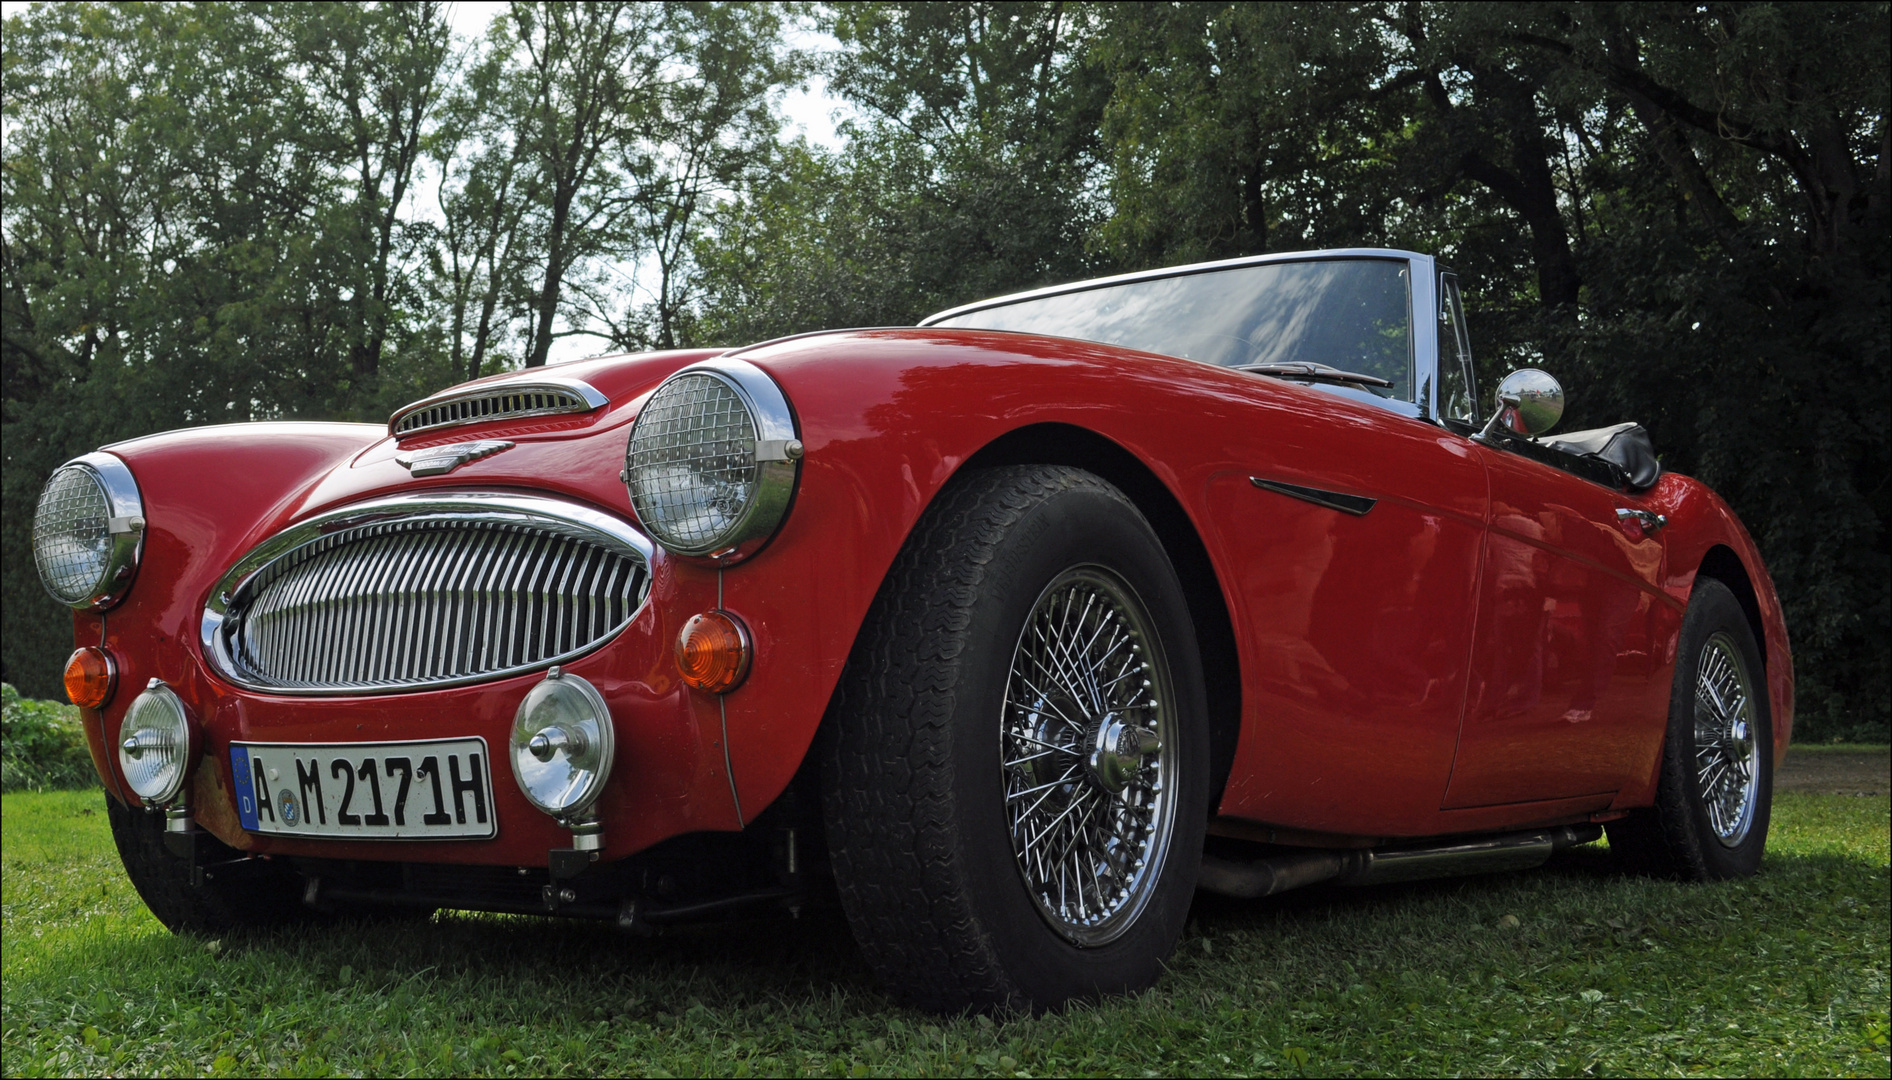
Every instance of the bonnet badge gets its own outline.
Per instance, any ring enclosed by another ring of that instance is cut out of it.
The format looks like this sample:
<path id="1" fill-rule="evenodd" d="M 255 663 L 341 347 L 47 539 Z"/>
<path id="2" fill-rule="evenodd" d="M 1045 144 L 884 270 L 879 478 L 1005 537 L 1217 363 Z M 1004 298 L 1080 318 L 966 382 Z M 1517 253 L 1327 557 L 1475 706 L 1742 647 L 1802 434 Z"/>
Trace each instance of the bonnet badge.
<path id="1" fill-rule="evenodd" d="M 412 450 L 397 455 L 395 460 L 408 469 L 414 477 L 443 475 L 469 462 L 500 452 L 513 446 L 513 442 L 501 440 L 478 440 Z"/>

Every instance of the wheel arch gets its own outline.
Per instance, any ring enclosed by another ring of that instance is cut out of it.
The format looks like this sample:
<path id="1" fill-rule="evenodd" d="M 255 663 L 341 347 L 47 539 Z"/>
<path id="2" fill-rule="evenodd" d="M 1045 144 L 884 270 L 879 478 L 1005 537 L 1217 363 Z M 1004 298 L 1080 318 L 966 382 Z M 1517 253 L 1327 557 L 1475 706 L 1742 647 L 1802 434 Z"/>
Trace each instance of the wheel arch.
<path id="1" fill-rule="evenodd" d="M 1193 622 L 1204 674 L 1211 732 L 1211 807 L 1219 804 L 1232 764 L 1242 716 L 1240 666 L 1233 626 L 1218 575 L 1197 529 L 1170 488 L 1141 460 L 1113 440 L 1084 428 L 1062 423 L 1039 423 L 1015 429 L 997 438 L 970 457 L 956 471 L 1028 464 L 1063 465 L 1090 471 L 1118 488 L 1136 505 L 1154 529 L 1180 579 Z"/>
<path id="2" fill-rule="evenodd" d="M 1723 544 L 1716 544 L 1705 553 L 1696 572 L 1696 579 L 1706 577 L 1719 581 L 1733 593 L 1753 634 L 1764 668 L 1768 663 L 1768 638 L 1757 591 L 1747 569 L 1735 551 Z"/>

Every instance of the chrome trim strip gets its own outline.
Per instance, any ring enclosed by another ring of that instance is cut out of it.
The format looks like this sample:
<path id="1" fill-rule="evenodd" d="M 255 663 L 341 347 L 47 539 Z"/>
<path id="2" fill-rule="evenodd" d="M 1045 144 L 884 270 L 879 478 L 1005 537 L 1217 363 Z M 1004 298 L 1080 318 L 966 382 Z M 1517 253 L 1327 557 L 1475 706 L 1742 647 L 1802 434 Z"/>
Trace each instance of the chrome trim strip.
<path id="1" fill-rule="evenodd" d="M 1364 516 L 1376 505 L 1377 499 L 1298 485 L 1251 476 L 1250 480 L 1256 487 L 1272 491 L 1355 516 Z"/>
<path id="2" fill-rule="evenodd" d="M 203 610 L 199 636 L 205 657 L 221 677 L 244 689 L 293 696 L 359 696 L 421 691 L 499 680 L 565 663 L 600 648 L 634 620 L 648 601 L 653 544 L 638 530 L 610 514 L 564 500 L 522 494 L 461 492 L 384 497 L 315 515 L 267 539 L 238 560 L 213 587 Z M 557 578 L 561 558 L 567 582 L 578 573 L 570 552 L 587 548 L 621 555 L 643 573 L 623 619 L 582 643 L 526 663 L 450 677 L 444 673 L 470 666 L 477 648 L 480 668 L 513 655 L 515 626 L 526 634 L 517 644 L 528 648 L 537 621 L 540 650 L 558 647 L 551 622 L 565 611 L 559 596 L 518 605 L 521 586 L 541 592 Z M 270 643 L 275 658 L 292 649 L 288 666 L 305 669 L 338 634 L 348 642 L 329 646 L 347 658 L 340 673 L 349 685 L 285 686 L 260 680 L 238 660 L 232 638 L 248 619 L 288 618 L 300 609 L 311 622 L 312 631 Z M 364 556 L 326 564 L 293 584 L 294 597 L 275 597 L 257 610 L 242 612 L 246 591 L 348 541 L 373 547 Z M 456 552 L 444 529 L 376 529 L 417 519 L 500 528 Z M 409 626 L 398 642 L 367 634 L 369 620 Z M 370 615 L 348 611 L 346 597 L 363 595 L 365 589 L 375 597 Z M 424 613 L 411 592 L 430 582 Z M 432 605 L 447 603 L 440 589 L 451 590 L 452 619 Z M 407 641 L 418 626 L 425 642 Z M 505 638 L 494 657 L 495 637 Z"/>
<path id="3" fill-rule="evenodd" d="M 500 423 L 529 417 L 590 412 L 609 405 L 609 398 L 583 380 L 562 376 L 543 376 L 529 380 L 461 389 L 450 389 L 404 406 L 393 414 L 388 423 L 390 436 L 403 438 L 431 431 L 482 423 Z M 449 415 L 456 411 L 445 407 L 513 397 L 522 399 L 517 407 L 464 415 Z M 402 421 L 428 410 L 441 410 L 441 417 L 421 420 L 403 429 Z M 539 394 L 545 400 L 529 400 Z"/>

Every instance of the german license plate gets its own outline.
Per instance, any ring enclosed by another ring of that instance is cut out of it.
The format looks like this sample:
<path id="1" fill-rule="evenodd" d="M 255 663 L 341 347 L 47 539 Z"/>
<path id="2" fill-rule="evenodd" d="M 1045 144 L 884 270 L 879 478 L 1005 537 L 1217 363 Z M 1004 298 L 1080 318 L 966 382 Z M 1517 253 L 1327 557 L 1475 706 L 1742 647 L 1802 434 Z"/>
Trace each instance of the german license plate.
<path id="1" fill-rule="evenodd" d="M 232 743 L 231 756 L 240 820 L 246 830 L 267 834 L 348 839 L 427 839 L 488 838 L 497 834 L 486 740 L 477 737 L 414 742 L 312 744 Z"/>

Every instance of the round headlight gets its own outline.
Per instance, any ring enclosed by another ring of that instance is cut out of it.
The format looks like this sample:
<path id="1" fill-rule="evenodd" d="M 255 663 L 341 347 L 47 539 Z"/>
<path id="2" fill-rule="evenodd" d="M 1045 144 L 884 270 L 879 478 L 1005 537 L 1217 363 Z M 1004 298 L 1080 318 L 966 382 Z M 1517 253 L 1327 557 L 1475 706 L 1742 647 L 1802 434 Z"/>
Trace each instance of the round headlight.
<path id="1" fill-rule="evenodd" d="M 726 562 L 748 556 L 772 535 L 786 513 L 794 489 L 796 464 L 802 452 L 786 398 L 767 374 L 743 360 L 719 359 L 675 373 L 652 394 L 638 417 L 628 440 L 624 478 L 634 510 L 655 539 L 670 551 L 687 556 L 714 556 Z"/>
<path id="2" fill-rule="evenodd" d="M 146 690 L 133 700 L 121 725 L 118 758 L 122 773 L 133 792 L 148 803 L 161 804 L 172 801 L 183 787 L 191 746 L 191 724 L 184 705 L 174 692 L 157 679 L 153 679 Z"/>
<path id="3" fill-rule="evenodd" d="M 596 800 L 611 769 L 614 749 L 614 730 L 605 701 L 593 685 L 581 677 L 564 674 L 555 666 L 545 679 L 533 687 L 517 710 L 510 741 L 513 772 L 522 792 L 535 806 L 553 816 L 566 819 L 582 816 Z"/>
<path id="4" fill-rule="evenodd" d="M 109 454 L 95 453 L 73 460 L 54 472 L 42 492 L 33 524 L 33 546 L 37 568 L 45 588 L 57 600 L 79 610 L 107 608 L 121 598 L 135 570 L 144 526 L 141 501 L 133 478 L 124 464 Z"/>

